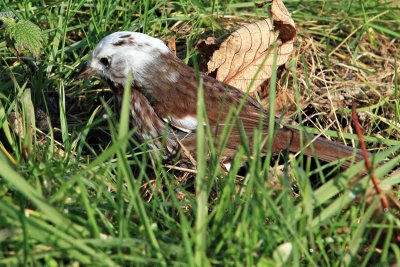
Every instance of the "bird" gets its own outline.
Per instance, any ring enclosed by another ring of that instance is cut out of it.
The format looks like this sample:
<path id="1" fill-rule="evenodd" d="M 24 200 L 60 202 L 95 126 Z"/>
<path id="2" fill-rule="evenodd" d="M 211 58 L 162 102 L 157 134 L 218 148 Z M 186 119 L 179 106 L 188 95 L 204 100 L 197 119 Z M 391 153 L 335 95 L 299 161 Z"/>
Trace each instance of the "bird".
<path id="1" fill-rule="evenodd" d="M 118 31 L 105 36 L 95 47 L 91 53 L 84 69 L 79 77 L 98 77 L 108 85 L 116 97 L 117 107 L 121 105 L 124 88 L 131 88 L 130 111 L 130 126 L 136 129 L 136 135 L 139 141 L 148 142 L 150 147 L 158 152 L 163 159 L 175 158 L 183 154 L 196 155 L 197 148 L 196 133 L 198 125 L 196 105 L 200 78 L 202 84 L 206 116 L 215 144 L 219 144 L 223 129 L 226 124 L 231 125 L 231 132 L 221 154 L 225 160 L 233 159 L 239 148 L 243 143 L 241 136 L 244 132 L 248 139 L 248 144 L 253 145 L 253 135 L 256 129 L 262 129 L 262 136 L 267 138 L 269 126 L 268 111 L 263 108 L 257 100 L 238 89 L 222 82 L 204 73 L 198 73 L 173 54 L 163 41 L 143 33 L 126 31 Z M 296 153 L 301 151 L 306 155 L 328 162 L 344 159 L 341 166 L 348 167 L 354 162 L 364 160 L 361 150 L 338 143 L 322 137 L 315 137 L 283 124 L 276 117 L 273 142 L 270 148 L 273 155 L 285 151 Z M 236 121 L 227 122 L 226 120 L 231 109 L 236 110 Z M 309 146 L 304 149 L 303 145 L 312 142 Z M 267 148 L 262 148 L 265 154 Z"/>

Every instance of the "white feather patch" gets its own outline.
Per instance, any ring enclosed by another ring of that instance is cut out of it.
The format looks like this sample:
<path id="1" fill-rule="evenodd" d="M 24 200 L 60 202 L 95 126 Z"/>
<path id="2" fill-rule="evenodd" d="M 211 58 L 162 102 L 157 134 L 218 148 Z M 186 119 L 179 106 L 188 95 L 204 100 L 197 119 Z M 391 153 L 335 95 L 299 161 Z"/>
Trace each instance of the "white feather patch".
<path id="1" fill-rule="evenodd" d="M 228 163 L 223 163 L 224 167 L 225 167 L 226 171 L 230 171 L 230 170 L 232 166 L 230 162 L 226 162 Z"/>
<path id="2" fill-rule="evenodd" d="M 169 75 L 167 76 L 170 81 L 174 82 L 174 83 L 178 81 L 180 74 L 178 72 L 174 71 L 170 71 Z"/>
<path id="3" fill-rule="evenodd" d="M 95 71 L 98 75 L 107 77 L 114 82 L 120 84 L 125 84 L 127 77 L 131 74 L 135 81 L 142 85 L 146 84 L 148 78 L 147 76 L 148 68 L 152 66 L 159 65 L 159 58 L 160 54 L 165 54 L 170 52 L 169 48 L 159 39 L 141 33 L 135 32 L 121 31 L 123 32 L 116 32 L 103 38 L 95 48 L 88 62 L 88 67 Z M 100 61 L 104 58 L 110 59 L 112 68 L 118 67 L 119 71 L 118 75 L 112 74 L 106 65 Z M 179 78 L 179 72 L 169 77 L 173 82 Z M 115 44 L 124 40 L 128 40 L 130 38 L 132 39 L 126 42 L 129 44 L 120 46 Z M 118 62 L 116 66 L 111 63 Z"/>
<path id="4" fill-rule="evenodd" d="M 160 52 L 165 53 L 169 53 L 170 51 L 169 49 L 161 40 L 142 33 L 136 32 L 131 32 L 131 33 L 134 37 L 136 42 L 139 44 L 150 44 L 151 47 L 154 48 L 158 49 Z"/>
<path id="5" fill-rule="evenodd" d="M 185 116 L 187 117 L 179 118 L 179 119 L 172 117 L 170 117 L 166 120 L 165 119 L 163 120 L 168 121 L 173 127 L 177 128 L 182 131 L 186 132 L 190 132 L 197 129 L 197 121 L 196 117 L 190 116 Z"/>

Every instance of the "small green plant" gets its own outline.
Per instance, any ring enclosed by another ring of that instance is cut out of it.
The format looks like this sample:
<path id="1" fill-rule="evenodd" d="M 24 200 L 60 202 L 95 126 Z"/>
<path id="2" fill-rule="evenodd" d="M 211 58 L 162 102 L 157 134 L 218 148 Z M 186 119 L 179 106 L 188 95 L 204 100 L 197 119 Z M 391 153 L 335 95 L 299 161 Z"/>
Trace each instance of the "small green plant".
<path id="1" fill-rule="evenodd" d="M 0 12 L 0 33 L 4 35 L 6 39 L 7 45 L 12 51 L 18 57 L 23 55 L 26 51 L 30 52 L 36 59 L 38 57 L 43 46 L 44 37 L 41 30 L 38 26 L 31 22 L 27 20 L 16 20 L 11 12 Z"/>

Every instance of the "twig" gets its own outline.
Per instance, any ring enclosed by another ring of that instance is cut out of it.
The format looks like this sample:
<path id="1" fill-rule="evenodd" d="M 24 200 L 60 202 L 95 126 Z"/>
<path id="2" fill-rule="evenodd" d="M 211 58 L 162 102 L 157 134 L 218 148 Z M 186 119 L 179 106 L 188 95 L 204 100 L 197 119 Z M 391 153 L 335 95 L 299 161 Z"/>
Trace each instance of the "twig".
<path id="1" fill-rule="evenodd" d="M 352 110 L 352 115 L 353 121 L 357 135 L 360 141 L 361 150 L 362 150 L 365 162 L 365 166 L 367 170 L 370 175 L 376 191 L 378 195 L 381 195 L 381 202 L 384 208 L 389 208 L 389 206 L 388 202 L 386 198 L 382 193 L 382 191 L 376 178 L 374 171 L 368 158 L 368 154 L 364 140 L 361 128 L 356 111 L 356 107 L 353 103 Z"/>
<path id="2" fill-rule="evenodd" d="M 166 168 L 176 170 L 190 173 L 197 174 L 197 170 L 193 169 L 186 168 L 182 167 L 175 166 L 166 164 L 167 165 L 164 165 Z"/>

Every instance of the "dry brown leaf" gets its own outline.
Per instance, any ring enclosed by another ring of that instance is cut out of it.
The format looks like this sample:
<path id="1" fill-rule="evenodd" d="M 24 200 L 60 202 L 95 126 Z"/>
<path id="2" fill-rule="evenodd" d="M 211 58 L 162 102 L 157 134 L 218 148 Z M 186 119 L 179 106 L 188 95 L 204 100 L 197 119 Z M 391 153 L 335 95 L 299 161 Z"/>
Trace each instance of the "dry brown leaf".
<path id="1" fill-rule="evenodd" d="M 173 36 L 167 41 L 167 45 L 168 47 L 175 56 L 176 54 L 177 49 L 176 46 L 176 37 L 175 35 Z"/>
<path id="2" fill-rule="evenodd" d="M 266 19 L 249 24 L 243 26 L 236 31 L 226 40 L 221 45 L 220 49 L 214 52 L 212 59 L 208 62 L 208 73 L 216 71 L 216 79 L 224 82 L 245 91 L 249 90 L 250 93 L 257 91 L 262 83 L 271 76 L 273 63 L 273 44 L 276 42 L 278 46 L 277 66 L 285 64 L 288 60 L 293 49 L 293 42 L 296 35 L 295 25 L 293 20 L 281 0 L 273 0 L 271 7 L 272 18 Z"/>

